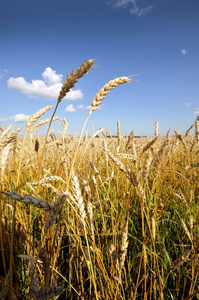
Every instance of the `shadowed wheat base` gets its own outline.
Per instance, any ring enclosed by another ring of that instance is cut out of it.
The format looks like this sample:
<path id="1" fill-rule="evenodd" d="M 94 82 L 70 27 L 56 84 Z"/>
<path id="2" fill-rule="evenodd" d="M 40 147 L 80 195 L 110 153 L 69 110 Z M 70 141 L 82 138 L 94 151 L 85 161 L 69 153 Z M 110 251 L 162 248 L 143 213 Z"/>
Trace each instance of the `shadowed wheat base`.
<path id="1" fill-rule="evenodd" d="M 154 137 L 137 138 L 133 129 L 126 138 L 122 133 L 122 124 L 117 121 L 117 137 L 113 137 L 109 130 L 100 129 L 95 132 L 84 134 L 85 125 L 110 90 L 129 81 L 129 77 L 120 77 L 110 81 L 96 94 L 91 103 L 91 109 L 79 137 L 67 134 L 68 122 L 53 115 L 51 119 L 40 120 L 41 116 L 53 106 L 45 106 L 28 119 L 26 133 L 23 139 L 17 136 L 21 128 L 11 131 L 11 125 L 6 129 L 0 126 L 0 174 L 1 178 L 0 211 L 0 299 L 75 299 L 195 299 L 199 289 L 198 237 L 199 165 L 199 156 L 198 139 L 199 133 L 198 120 L 182 135 L 176 130 L 171 137 L 169 130 L 165 137 L 158 136 L 159 122 L 155 123 Z M 67 76 L 59 95 L 57 105 L 75 83 L 93 67 L 94 60 L 84 61 L 78 70 Z M 59 137 L 49 131 L 45 138 L 39 137 L 38 129 L 48 122 L 50 131 L 52 121 L 61 122 L 63 129 Z M 191 131 L 194 126 L 196 131 L 191 136 Z"/>

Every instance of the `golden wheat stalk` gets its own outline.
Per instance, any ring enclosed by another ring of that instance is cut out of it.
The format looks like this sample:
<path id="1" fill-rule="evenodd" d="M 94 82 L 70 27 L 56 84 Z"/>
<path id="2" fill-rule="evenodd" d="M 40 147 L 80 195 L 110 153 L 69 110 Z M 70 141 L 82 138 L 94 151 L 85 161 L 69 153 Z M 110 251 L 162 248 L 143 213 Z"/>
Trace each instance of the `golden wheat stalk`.
<path id="1" fill-rule="evenodd" d="M 4 147 L 9 143 L 13 141 L 14 138 L 15 140 L 17 133 L 22 129 L 20 128 L 16 128 L 16 129 L 11 132 L 11 133 L 6 136 L 7 137 L 2 138 L 2 137 L 1 135 L 0 142 L 0 149 Z"/>
<path id="2" fill-rule="evenodd" d="M 11 192 L 0 192 L 2 193 L 9 197 L 10 197 L 26 204 L 31 204 L 36 207 L 41 209 L 47 212 L 50 212 L 52 208 L 52 204 L 49 202 L 42 200 L 40 200 L 34 197 L 28 196 L 22 196 L 15 191 L 16 190 L 11 189 Z"/>
<path id="3" fill-rule="evenodd" d="M 178 191 L 173 194 L 183 203 L 185 207 L 189 208 L 189 206 L 186 200 L 184 194 L 180 191 Z"/>
<path id="4" fill-rule="evenodd" d="M 153 160 L 152 164 L 155 170 L 156 170 L 157 167 L 159 163 L 161 158 L 163 155 L 164 150 L 169 143 L 169 140 L 167 136 L 164 142 L 158 152 L 155 156 Z"/>
<path id="5" fill-rule="evenodd" d="M 188 136 L 191 130 L 195 125 L 195 123 L 191 125 L 187 131 L 186 130 L 185 137 L 187 137 Z"/>
<path id="6" fill-rule="evenodd" d="M 115 155 L 111 153 L 111 152 L 107 147 L 107 153 L 108 155 L 119 168 L 120 170 L 124 172 L 126 176 L 130 181 L 137 189 L 140 194 L 143 198 L 143 201 L 146 197 L 144 191 L 138 178 L 136 174 L 133 170 L 129 169 L 127 169 L 124 165 Z"/>
<path id="7" fill-rule="evenodd" d="M 128 244 L 128 218 L 126 218 L 126 220 L 122 229 L 121 237 L 120 239 L 121 245 L 120 243 L 119 259 L 119 264 L 121 270 L 122 268 L 123 267 L 127 252 Z"/>
<path id="8" fill-rule="evenodd" d="M 15 154 L 16 149 L 17 145 L 17 134 L 15 134 L 11 140 L 6 144 L 6 146 L 1 149 L 0 147 L 0 167 L 2 172 L 2 176 L 3 178 L 4 171 L 6 167 L 11 159 Z"/>
<path id="9" fill-rule="evenodd" d="M 181 217 L 181 222 L 185 232 L 189 239 L 192 244 L 193 242 L 193 238 L 185 223 L 183 219 Z"/>
<path id="10" fill-rule="evenodd" d="M 52 176 L 45 177 L 38 182 L 39 181 L 28 183 L 31 184 L 33 186 L 35 186 L 39 184 L 40 185 L 42 185 L 44 183 L 54 181 L 59 181 L 63 183 L 66 183 L 66 181 L 64 181 L 61 177 L 54 175 L 50 175 Z"/>
<path id="11" fill-rule="evenodd" d="M 144 182 L 146 183 L 146 181 L 148 177 L 151 163 L 152 158 L 151 160 L 151 157 L 150 152 L 148 152 L 147 151 L 146 156 L 143 162 L 142 177 Z"/>
<path id="12" fill-rule="evenodd" d="M 53 206 L 52 206 L 50 211 L 49 212 L 48 218 L 46 220 L 44 227 L 44 233 L 43 237 L 45 236 L 48 230 L 52 227 L 54 222 L 59 214 L 63 205 L 66 200 L 67 196 L 65 194 L 61 194 L 63 195 L 59 196 L 57 202 L 55 202 Z"/>
<path id="13" fill-rule="evenodd" d="M 116 156 L 122 158 L 132 160 L 132 162 L 134 162 L 135 164 L 136 160 L 135 156 L 127 153 L 117 153 Z"/>
<path id="14" fill-rule="evenodd" d="M 72 175 L 71 180 L 73 186 L 72 188 L 74 193 L 73 194 L 71 198 L 71 199 L 77 206 L 78 207 L 80 220 L 84 223 L 85 216 L 86 216 L 85 208 L 84 204 L 83 199 L 80 188 L 78 178 L 73 171 Z"/>
<path id="15" fill-rule="evenodd" d="M 159 123 L 157 121 L 155 124 L 155 137 L 158 137 L 158 135 Z"/>
<path id="16" fill-rule="evenodd" d="M 132 143 L 134 143 L 134 130 L 132 130 L 128 138 L 125 148 L 126 152 L 128 152 L 132 147 Z"/>
<path id="17" fill-rule="evenodd" d="M 39 110 L 31 116 L 29 118 L 26 125 L 27 126 L 27 130 L 29 131 L 31 126 L 39 119 L 42 115 L 53 107 L 53 105 L 49 106 L 51 105 L 47 105 L 47 106 Z"/>
<path id="18" fill-rule="evenodd" d="M 145 152 L 156 142 L 158 137 L 154 137 L 150 142 L 148 142 L 146 146 L 145 145 L 141 151 L 141 155 Z"/>
<path id="19" fill-rule="evenodd" d="M 106 84 L 105 84 L 103 88 L 100 89 L 100 90 L 93 99 L 91 105 L 91 112 L 96 110 L 100 104 L 107 94 L 111 90 L 116 87 L 120 85 L 125 83 L 129 83 L 130 81 L 128 77 L 121 77 L 117 78 L 113 79 L 115 80 L 111 80 Z"/>
<path id="20" fill-rule="evenodd" d="M 46 119 L 45 117 L 45 119 L 41 121 L 37 124 L 35 125 L 33 129 L 30 130 L 33 131 L 36 129 L 36 128 L 41 127 L 46 124 L 48 124 L 51 120 L 52 119 Z M 54 117 L 52 120 L 52 122 L 53 122 L 59 119 L 59 117 Z"/>
<path id="21" fill-rule="evenodd" d="M 9 125 L 5 130 L 4 129 L 1 135 L 1 139 L 2 138 L 7 135 L 10 130 L 11 130 L 12 126 L 13 125 Z"/>
<path id="22" fill-rule="evenodd" d="M 59 94 L 58 100 L 58 104 L 63 99 L 70 90 L 70 89 L 74 87 L 74 85 L 77 81 L 77 79 L 79 79 L 85 74 L 89 71 L 89 69 L 93 68 L 93 65 L 95 60 L 94 59 L 90 59 L 92 60 L 84 61 L 82 64 L 78 69 L 77 71 L 74 71 L 74 69 L 70 75 L 67 75 L 67 77 L 62 86 L 61 90 Z"/>
<path id="23" fill-rule="evenodd" d="M 118 119 L 117 124 L 117 131 L 118 145 L 118 152 L 121 145 L 121 135 L 120 126 L 120 122 Z"/>

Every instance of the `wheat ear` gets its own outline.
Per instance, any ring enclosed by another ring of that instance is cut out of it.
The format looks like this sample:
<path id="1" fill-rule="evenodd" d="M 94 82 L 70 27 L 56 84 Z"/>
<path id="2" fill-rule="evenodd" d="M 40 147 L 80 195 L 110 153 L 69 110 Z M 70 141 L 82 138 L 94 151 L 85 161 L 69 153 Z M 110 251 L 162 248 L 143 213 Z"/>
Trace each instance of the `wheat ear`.
<path id="1" fill-rule="evenodd" d="M 128 246 L 128 218 L 127 218 L 122 229 L 121 238 L 121 244 L 119 254 L 120 269 L 122 269 L 122 267 L 123 267 L 126 255 Z"/>
<path id="2" fill-rule="evenodd" d="M 61 194 L 63 195 L 59 196 L 57 202 L 52 206 L 50 211 L 49 212 L 48 218 L 46 220 L 44 227 L 44 233 L 43 237 L 44 237 L 49 229 L 50 228 L 51 228 L 53 224 L 60 212 L 65 200 L 66 200 L 67 196 L 65 194 Z"/>
<path id="3" fill-rule="evenodd" d="M 91 105 L 91 111 L 95 111 L 98 107 L 109 91 L 118 86 L 124 83 L 129 83 L 130 81 L 128 77 L 118 77 L 120 78 L 115 78 L 115 79 L 110 81 L 106 84 L 104 86 L 96 95 L 93 99 Z"/>
<path id="4" fill-rule="evenodd" d="M 30 130 L 30 128 L 42 115 L 53 107 L 54 106 L 50 105 L 52 106 L 48 105 L 47 106 L 39 110 L 31 116 L 30 116 L 26 125 L 28 130 Z"/>
<path id="5" fill-rule="evenodd" d="M 170 272 L 174 270 L 179 268 L 188 258 L 191 252 L 191 250 L 188 250 L 186 251 L 180 256 L 172 263 L 170 268 Z"/>
<path id="6" fill-rule="evenodd" d="M 120 122 L 118 119 L 117 124 L 117 131 L 118 145 L 118 152 L 121 145 L 121 135 L 120 126 Z"/>
<path id="7" fill-rule="evenodd" d="M 158 137 L 158 135 L 159 123 L 157 121 L 155 124 L 155 137 Z"/>
<path id="8" fill-rule="evenodd" d="M 134 130 L 132 130 L 128 138 L 125 148 L 126 152 L 127 152 L 131 149 L 132 145 L 131 145 L 134 141 Z"/>
<path id="9" fill-rule="evenodd" d="M 22 129 L 20 128 L 16 128 L 14 131 L 9 134 L 4 138 L 1 138 L 0 141 L 0 149 L 4 147 L 9 143 L 13 141 L 16 137 L 17 133 Z"/>
<path id="10" fill-rule="evenodd" d="M 148 142 L 146 146 L 144 146 L 141 152 L 141 155 L 145 152 L 156 142 L 158 137 L 154 137 L 150 142 Z"/>
<path id="11" fill-rule="evenodd" d="M 188 136 L 191 130 L 195 125 L 196 124 L 192 124 L 186 132 L 185 135 L 185 137 Z"/>
<path id="12" fill-rule="evenodd" d="M 74 87 L 74 85 L 77 81 L 77 79 L 80 79 L 83 75 L 87 73 L 89 69 L 93 68 L 93 65 L 95 60 L 94 59 L 90 59 L 92 60 L 84 61 L 82 64 L 78 69 L 77 71 L 74 71 L 74 69 L 70 75 L 67 75 L 67 77 L 62 86 L 61 90 L 59 94 L 58 100 L 58 104 L 63 99 L 70 90 L 70 89 Z"/>
<path id="13" fill-rule="evenodd" d="M 52 204 L 49 202 L 42 200 L 40 200 L 34 197 L 28 196 L 22 196 L 15 191 L 16 190 L 11 190 L 11 192 L 0 192 L 4 194 L 6 194 L 5 195 L 17 200 L 26 204 L 31 204 L 36 207 L 41 209 L 47 212 L 50 212 L 52 208 Z"/>
<path id="14" fill-rule="evenodd" d="M 43 126 L 43 125 L 48 123 L 52 120 L 50 119 L 46 119 L 45 117 L 45 119 L 41 121 L 37 124 L 36 124 L 32 130 L 34 130 L 39 127 Z M 59 117 L 54 117 L 52 121 L 53 122 L 59 119 Z"/>

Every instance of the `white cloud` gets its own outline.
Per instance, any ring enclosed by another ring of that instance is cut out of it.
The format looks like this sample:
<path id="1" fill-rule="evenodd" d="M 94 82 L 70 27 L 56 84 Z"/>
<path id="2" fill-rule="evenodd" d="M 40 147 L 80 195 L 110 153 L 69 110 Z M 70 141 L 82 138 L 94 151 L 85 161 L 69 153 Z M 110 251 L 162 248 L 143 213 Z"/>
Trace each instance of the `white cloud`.
<path id="1" fill-rule="evenodd" d="M 13 120 L 15 122 L 27 122 L 29 118 L 29 115 L 26 115 L 22 113 L 18 114 L 14 115 L 16 116 L 11 116 L 7 118 L 0 118 L 0 123 L 1 123 L 5 122 L 9 120 Z"/>
<path id="2" fill-rule="evenodd" d="M 114 7 L 124 7 L 128 5 L 129 4 L 131 4 L 131 6 L 130 10 L 129 10 L 132 15 L 137 15 L 139 17 L 143 16 L 150 12 L 153 8 L 153 5 L 149 5 L 143 8 L 142 8 L 137 4 L 138 0 L 115 0 L 113 6 Z"/>
<path id="3" fill-rule="evenodd" d="M 138 6 L 134 6 L 131 10 L 130 8 L 130 13 L 134 15 L 134 14 L 138 16 L 139 17 L 144 16 L 148 13 L 154 8 L 152 7 L 154 6 L 150 5 L 144 8 L 139 8 Z"/>
<path id="4" fill-rule="evenodd" d="M 17 114 L 13 117 L 11 117 L 9 118 L 14 120 L 14 122 L 27 122 L 30 116 L 28 115 L 26 115 L 22 113 L 21 114 Z"/>
<path id="5" fill-rule="evenodd" d="M 65 109 L 66 112 L 72 112 L 76 111 L 76 110 L 72 104 L 69 104 Z"/>
<path id="6" fill-rule="evenodd" d="M 90 110 L 91 109 L 91 105 L 85 107 L 84 105 L 78 105 L 77 108 L 79 109 Z M 102 107 L 100 104 L 97 109 L 102 109 Z"/>
<path id="7" fill-rule="evenodd" d="M 192 104 L 188 102 L 185 103 L 186 106 L 190 106 Z"/>
<path id="8" fill-rule="evenodd" d="M 80 105 L 76 107 L 79 109 L 84 109 L 84 105 Z"/>
<path id="9" fill-rule="evenodd" d="M 185 49 L 181 49 L 181 54 L 186 55 L 187 54 L 187 50 Z"/>
<path id="10" fill-rule="evenodd" d="M 61 74 L 56 74 L 56 71 L 51 69 L 50 67 L 47 67 L 43 73 L 42 72 L 42 76 L 44 80 L 48 85 L 49 86 L 59 83 L 63 82 L 62 81 L 63 75 Z"/>
<path id="11" fill-rule="evenodd" d="M 198 107 L 194 113 L 195 115 L 199 115 L 199 109 Z"/>
<path id="12" fill-rule="evenodd" d="M 7 84 L 10 89 L 14 90 L 26 95 L 31 98 L 31 97 L 36 98 L 43 96 L 46 99 L 57 99 L 62 86 L 62 81 L 63 75 L 61 74 L 56 74 L 56 71 L 52 69 L 48 66 L 42 74 L 43 80 L 34 80 L 30 83 L 26 81 L 23 77 L 18 77 L 16 78 L 12 77 L 8 79 Z M 72 90 L 68 93 L 64 99 L 67 100 L 75 100 L 80 99 L 84 96 L 80 89 L 76 90 Z"/>

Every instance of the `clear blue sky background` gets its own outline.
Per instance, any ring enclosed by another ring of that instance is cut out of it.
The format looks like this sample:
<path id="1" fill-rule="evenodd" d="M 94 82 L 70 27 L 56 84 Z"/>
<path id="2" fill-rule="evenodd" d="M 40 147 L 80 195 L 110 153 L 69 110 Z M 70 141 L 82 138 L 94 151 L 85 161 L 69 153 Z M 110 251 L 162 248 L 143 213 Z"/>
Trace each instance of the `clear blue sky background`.
<path id="1" fill-rule="evenodd" d="M 69 124 L 68 133 L 79 133 L 88 113 L 88 108 L 94 96 L 103 85 L 116 77 L 134 75 L 136 80 L 118 87 L 111 91 L 103 101 L 100 110 L 93 112 L 86 129 L 91 131 L 91 121 L 96 131 L 101 127 L 106 129 L 109 125 L 109 130 L 112 134 L 116 134 L 116 121 L 120 120 L 122 133 L 127 136 L 133 128 L 136 135 L 154 135 L 154 122 L 159 121 L 159 134 L 164 135 L 170 127 L 170 130 L 178 129 L 182 134 L 194 123 L 199 111 L 199 0 L 65 0 L 8 0 L 0 2 L 0 97 L 1 101 L 0 118 L 0 125 L 5 128 L 12 123 L 14 128 L 23 127 L 21 134 L 25 133 L 26 119 L 39 109 L 47 105 L 56 105 L 60 87 L 68 73 L 79 67 L 84 60 L 96 58 L 96 67 L 78 81 L 70 95 L 60 103 L 56 116 L 66 119 Z M 56 133 L 63 129 L 60 121 L 56 121 L 52 126 Z M 42 117 L 50 118 L 52 110 Z M 46 127 L 40 133 L 45 135 Z"/>

